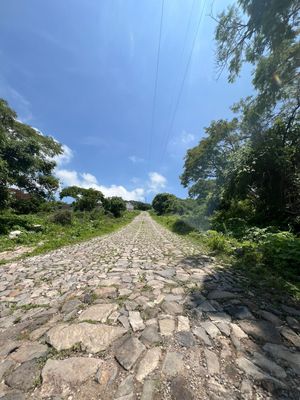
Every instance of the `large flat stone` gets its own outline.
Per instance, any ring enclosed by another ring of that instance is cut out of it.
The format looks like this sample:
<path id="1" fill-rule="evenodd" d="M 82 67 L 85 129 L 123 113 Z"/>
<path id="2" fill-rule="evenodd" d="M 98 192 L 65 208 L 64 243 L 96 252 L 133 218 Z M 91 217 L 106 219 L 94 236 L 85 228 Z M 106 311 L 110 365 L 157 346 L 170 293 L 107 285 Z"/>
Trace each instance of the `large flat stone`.
<path id="1" fill-rule="evenodd" d="M 32 360 L 33 359 L 42 357 L 46 355 L 48 351 L 48 346 L 39 343 L 33 342 L 35 343 L 28 342 L 23 344 L 17 349 L 17 350 L 10 355 L 10 358 L 15 361 L 19 363 L 21 363 Z"/>
<path id="2" fill-rule="evenodd" d="M 137 360 L 146 348 L 138 339 L 134 337 L 131 337 L 125 341 L 117 350 L 115 356 L 117 360 L 126 370 L 130 370 L 133 366 Z"/>
<path id="3" fill-rule="evenodd" d="M 72 387 L 81 384 L 90 378 L 94 379 L 97 371 L 102 363 L 101 359 L 86 357 L 72 357 L 64 360 L 55 360 L 51 359 L 47 360 L 42 372 L 43 384 L 43 392 L 48 391 L 49 395 L 55 393 L 60 394 L 62 389 L 65 385 Z"/>
<path id="4" fill-rule="evenodd" d="M 247 333 L 248 335 L 261 342 L 269 342 L 278 344 L 281 343 L 281 338 L 280 334 L 276 328 L 272 323 L 265 321 L 260 321 L 254 320 L 256 321 L 244 321 L 238 322 L 243 331 Z"/>
<path id="5" fill-rule="evenodd" d="M 218 300 L 235 298 L 240 297 L 235 293 L 216 289 L 217 290 L 210 291 L 207 297 L 210 300 Z"/>
<path id="6" fill-rule="evenodd" d="M 32 360 L 22 364 L 9 374 L 5 377 L 5 384 L 14 389 L 22 390 L 22 391 L 26 392 L 35 387 L 38 382 L 40 378 L 40 372 L 41 367 L 36 360 Z"/>
<path id="7" fill-rule="evenodd" d="M 80 314 L 79 319 L 81 321 L 89 321 L 89 320 L 93 321 L 102 322 L 102 323 L 106 322 L 111 313 L 117 310 L 119 305 L 115 304 L 97 304 L 89 307 Z"/>
<path id="8" fill-rule="evenodd" d="M 95 353 L 107 349 L 113 341 L 127 333 L 125 328 L 100 324 L 99 325 L 86 323 L 80 323 L 71 325 L 65 324 L 58 325 L 47 331 L 47 341 L 58 351 L 70 349 L 76 344 L 80 343 L 83 349 L 91 353 Z"/>
<path id="9" fill-rule="evenodd" d="M 145 325 L 139 311 L 129 311 L 129 322 L 134 332 L 142 330 L 145 328 Z"/>
<path id="10" fill-rule="evenodd" d="M 263 350 L 270 354 L 275 360 L 280 359 L 286 361 L 293 370 L 299 375 L 300 375 L 300 355 L 298 351 L 298 353 L 294 353 L 288 350 L 285 346 L 269 343 L 268 343 L 264 345 Z"/>

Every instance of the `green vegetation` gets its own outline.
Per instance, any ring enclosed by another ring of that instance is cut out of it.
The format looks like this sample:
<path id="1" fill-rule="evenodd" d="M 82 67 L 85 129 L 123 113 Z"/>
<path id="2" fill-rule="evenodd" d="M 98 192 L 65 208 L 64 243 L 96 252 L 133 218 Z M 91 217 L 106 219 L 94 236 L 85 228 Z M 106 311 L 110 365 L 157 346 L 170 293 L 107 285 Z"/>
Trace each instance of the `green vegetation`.
<path id="1" fill-rule="evenodd" d="M 98 236 L 110 233 L 129 223 L 138 213 L 138 211 L 126 212 L 119 218 L 112 218 L 101 211 L 97 212 L 81 212 L 65 210 L 61 210 L 54 213 L 40 213 L 17 216 L 13 214 L 0 215 L 0 223 L 2 228 L 4 226 L 1 222 L 4 220 L 9 221 L 10 229 L 15 230 L 20 230 L 22 233 L 16 239 L 11 239 L 6 235 L 0 235 L 0 251 L 12 250 L 17 246 L 23 245 L 33 247 L 31 254 L 40 254 L 66 245 L 75 243 Z M 67 224 L 61 220 L 57 220 L 54 216 L 67 214 L 71 214 L 72 222 Z M 40 231 L 36 232 L 34 226 L 39 224 L 41 227 Z M 14 221 L 15 225 L 11 225 Z"/>
<path id="2" fill-rule="evenodd" d="M 128 223 L 137 215 L 139 211 L 126 212 L 126 202 L 118 197 L 105 198 L 101 192 L 92 188 L 87 189 L 74 186 L 63 188 L 60 193 L 60 200 L 70 196 L 74 200 L 72 204 L 67 204 L 61 201 L 56 201 L 54 196 L 60 184 L 53 174 L 56 163 L 54 158 L 63 152 L 61 145 L 52 138 L 43 135 L 35 129 L 18 121 L 16 113 L 11 109 L 5 101 L 0 99 L 0 222 L 0 251 L 9 251 L 18 246 L 32 247 L 31 254 L 37 254 L 69 244 L 74 243 L 111 232 Z"/>
<path id="3" fill-rule="evenodd" d="M 299 51 L 299 3 L 295 0 L 284 1 L 238 0 L 235 4 L 216 17 L 217 25 L 215 36 L 217 46 L 216 59 L 221 72 L 228 67 L 228 80 L 233 83 L 238 77 L 245 62 L 253 66 L 253 84 L 256 95 L 241 100 L 231 108 L 236 116 L 230 120 L 222 119 L 214 121 L 205 129 L 205 135 L 195 147 L 187 151 L 181 181 L 184 187 L 188 188 L 191 200 L 180 200 L 165 193 L 156 196 L 153 206 L 158 215 L 157 219 L 174 232 L 184 234 L 200 243 L 215 254 L 222 257 L 230 267 L 242 269 L 257 287 L 265 285 L 269 288 L 277 288 L 300 299 L 300 123 L 299 116 L 300 106 L 299 89 L 300 85 L 297 55 Z"/>

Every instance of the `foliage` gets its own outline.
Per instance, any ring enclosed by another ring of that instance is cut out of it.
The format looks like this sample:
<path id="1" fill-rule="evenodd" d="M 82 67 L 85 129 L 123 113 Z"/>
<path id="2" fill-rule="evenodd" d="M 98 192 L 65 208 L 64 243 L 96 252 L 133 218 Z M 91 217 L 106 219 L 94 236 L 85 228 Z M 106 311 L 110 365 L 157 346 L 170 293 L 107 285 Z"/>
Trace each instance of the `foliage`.
<path id="1" fill-rule="evenodd" d="M 64 226 L 67 225 L 71 225 L 72 223 L 72 212 L 69 210 L 60 210 L 56 212 L 51 216 L 51 221 L 56 224 L 59 224 Z"/>
<path id="2" fill-rule="evenodd" d="M 62 152 L 61 145 L 52 138 L 43 135 L 35 129 L 17 120 L 17 115 L 8 105 L 6 101 L 0 98 L 0 202 L 2 208 L 7 206 L 9 199 L 9 188 L 14 186 L 29 193 L 42 198 L 49 198 L 55 192 L 58 187 L 58 181 L 53 175 L 53 170 L 55 166 L 55 162 L 53 158 Z"/>
<path id="3" fill-rule="evenodd" d="M 99 206 L 102 206 L 104 201 L 104 195 L 99 191 L 92 188 L 86 189 L 75 186 L 71 186 L 63 189 L 60 193 L 60 199 L 67 197 L 71 197 L 75 199 L 74 203 L 73 201 L 74 210 L 86 211 L 90 211 L 94 209 Z"/>
<path id="4" fill-rule="evenodd" d="M 52 222 L 48 212 L 35 214 L 23 215 L 22 216 L 6 212 L 0 214 L 0 251 L 12 250 L 17 245 L 24 245 L 34 247 L 30 255 L 39 254 L 61 247 L 65 245 L 72 244 L 98 236 L 110 233 L 132 221 L 132 220 L 138 213 L 137 211 L 129 212 L 125 212 L 121 218 L 112 218 L 103 214 L 98 214 L 97 219 L 94 211 L 90 212 L 82 212 L 78 211 L 73 213 L 72 225 L 63 225 Z M 18 238 L 13 240 L 8 238 L 7 233 L 15 229 L 19 229 L 23 232 Z M 37 232 L 32 229 L 37 224 L 41 225 L 43 229 Z"/>
<path id="5" fill-rule="evenodd" d="M 135 210 L 146 211 L 151 209 L 152 208 L 151 204 L 146 203 L 139 201 L 130 201 L 131 204 L 133 204 Z"/>
<path id="6" fill-rule="evenodd" d="M 106 210 L 113 214 L 114 217 L 121 217 L 123 213 L 126 209 L 126 204 L 124 200 L 120 197 L 115 196 L 104 200 L 106 201 L 104 203 L 104 205 L 105 210 Z"/>
<path id="7" fill-rule="evenodd" d="M 256 109 L 260 114 L 273 108 L 279 102 L 286 102 L 290 97 L 291 93 L 295 93 L 299 88 L 298 54 L 300 49 L 299 38 L 299 14 L 300 8 L 298 0 L 238 0 L 237 5 L 233 5 L 219 15 L 217 19 L 218 24 L 216 30 L 215 36 L 217 44 L 217 63 L 221 71 L 227 66 L 229 70 L 229 81 L 233 82 L 240 73 L 242 65 L 246 62 L 254 65 L 253 84 L 258 94 L 256 101 Z"/>
<path id="8" fill-rule="evenodd" d="M 175 195 L 167 193 L 160 193 L 155 196 L 152 202 L 152 206 L 155 211 L 158 215 L 162 215 L 167 214 L 174 213 L 178 212 L 180 207 L 179 202 Z"/>

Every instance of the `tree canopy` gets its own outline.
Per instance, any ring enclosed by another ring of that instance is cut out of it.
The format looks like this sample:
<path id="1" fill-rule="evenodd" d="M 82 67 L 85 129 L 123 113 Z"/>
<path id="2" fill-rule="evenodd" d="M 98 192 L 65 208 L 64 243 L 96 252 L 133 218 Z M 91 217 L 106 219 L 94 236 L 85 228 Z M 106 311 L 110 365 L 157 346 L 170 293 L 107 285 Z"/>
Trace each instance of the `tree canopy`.
<path id="1" fill-rule="evenodd" d="M 60 193 L 60 199 L 67 197 L 71 197 L 75 199 L 73 204 L 75 210 L 86 211 L 90 211 L 94 209 L 98 206 L 103 206 L 104 202 L 104 196 L 101 191 L 96 190 L 92 188 L 87 189 L 75 186 L 72 186 L 61 189 L 63 190 Z"/>
<path id="2" fill-rule="evenodd" d="M 17 120 L 17 114 L 10 108 L 5 100 L 0 99 L 0 204 L 3 208 L 7 203 L 10 187 L 16 187 L 40 198 L 47 198 L 51 197 L 58 187 L 58 180 L 53 176 L 53 171 L 56 164 L 53 158 L 62 153 L 62 148 L 60 144 L 51 137 L 43 135 L 35 129 Z"/>
<path id="3" fill-rule="evenodd" d="M 247 214 L 247 218 L 252 218 L 255 223 L 273 223 L 300 230 L 300 179 L 300 130 L 299 111 L 300 107 L 298 59 L 299 48 L 299 2 L 292 0 L 283 1 L 275 0 L 240 0 L 219 15 L 215 38 L 217 43 L 217 63 L 221 70 L 228 66 L 230 83 L 234 81 L 239 74 L 243 63 L 248 62 L 254 65 L 253 82 L 257 95 L 243 99 L 232 107 L 237 116 L 230 120 L 212 121 L 209 127 L 205 128 L 206 135 L 195 147 L 187 151 L 181 183 L 189 189 L 190 196 L 208 200 L 208 204 L 213 203 L 211 210 L 217 209 L 232 216 L 239 214 L 242 208 Z"/>

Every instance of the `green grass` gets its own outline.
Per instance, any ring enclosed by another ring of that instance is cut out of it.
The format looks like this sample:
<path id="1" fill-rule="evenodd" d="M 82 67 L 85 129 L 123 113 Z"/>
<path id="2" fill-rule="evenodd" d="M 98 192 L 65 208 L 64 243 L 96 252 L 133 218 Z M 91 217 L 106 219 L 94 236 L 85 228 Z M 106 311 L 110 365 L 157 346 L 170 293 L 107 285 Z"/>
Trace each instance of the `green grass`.
<path id="1" fill-rule="evenodd" d="M 206 254 L 211 254 L 218 258 L 226 267 L 235 271 L 239 272 L 248 279 L 248 289 L 254 289 L 271 294 L 274 300 L 283 296 L 287 296 L 296 302 L 300 301 L 300 281 L 299 283 L 300 258 L 298 254 L 300 247 L 300 238 L 289 238 L 289 235 L 284 233 L 273 234 L 269 238 L 256 242 L 249 240 L 238 240 L 221 232 L 213 231 L 199 232 L 194 229 L 190 231 L 184 229 L 178 232 L 178 221 L 181 217 L 174 215 L 170 215 L 158 216 L 152 212 L 151 215 L 153 219 L 171 231 L 181 235 L 200 246 L 201 250 Z"/>
<path id="2" fill-rule="evenodd" d="M 63 225 L 52 223 L 50 214 L 35 214 L 22 216 L 22 220 L 25 221 L 25 226 L 14 225 L 11 230 L 21 230 L 22 234 L 16 239 L 9 239 L 7 234 L 0 234 L 0 252 L 12 250 L 19 246 L 29 246 L 34 248 L 28 255 L 35 255 L 44 253 L 61 247 L 67 245 L 73 244 L 110 233 L 117 230 L 131 222 L 139 213 L 137 210 L 132 212 L 125 212 L 123 216 L 119 218 L 115 218 L 107 215 L 100 215 L 96 218 L 88 212 L 74 213 L 73 219 L 71 225 Z M 42 224 L 42 230 L 38 232 L 31 231 L 29 227 L 35 224 Z"/>

